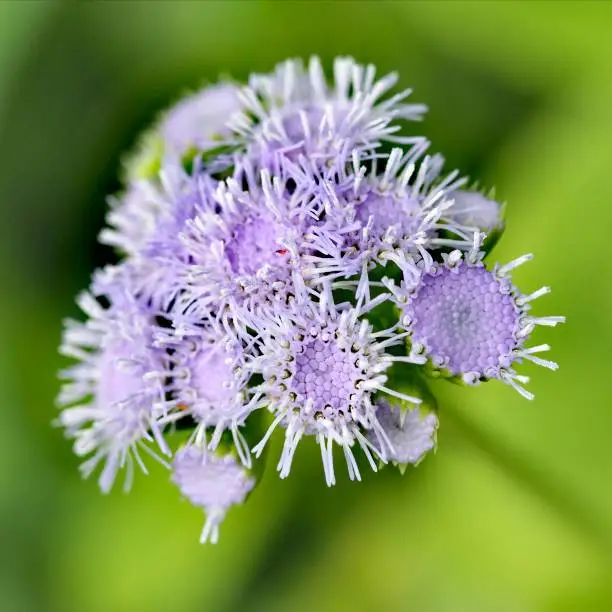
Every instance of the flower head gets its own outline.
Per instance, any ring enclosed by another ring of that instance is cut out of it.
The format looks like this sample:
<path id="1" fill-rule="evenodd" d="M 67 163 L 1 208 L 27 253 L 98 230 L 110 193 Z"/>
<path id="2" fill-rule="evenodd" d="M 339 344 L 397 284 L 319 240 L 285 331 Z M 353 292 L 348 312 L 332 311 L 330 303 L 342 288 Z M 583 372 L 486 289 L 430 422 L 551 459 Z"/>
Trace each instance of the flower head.
<path id="1" fill-rule="evenodd" d="M 221 313 L 237 321 L 246 313 L 256 311 L 273 311 L 284 308 L 289 296 L 293 295 L 303 276 L 301 255 L 303 251 L 302 229 L 308 218 L 308 200 L 301 196 L 292 196 L 285 182 L 279 176 L 273 180 L 267 171 L 256 172 L 249 163 L 237 169 L 236 176 L 220 183 L 213 195 L 215 210 L 204 211 L 188 222 L 179 237 L 188 258 L 187 265 L 177 268 L 186 282 L 185 311 L 197 317 L 212 312 Z"/>
<path id="2" fill-rule="evenodd" d="M 203 89 L 175 104 L 146 132 L 135 155 L 125 163 L 125 192 L 113 199 L 100 240 L 118 249 L 123 261 L 95 273 L 92 288 L 78 298 L 87 318 L 86 323 L 67 322 L 61 351 L 78 362 L 61 374 L 65 380 L 58 401 L 62 409 L 58 422 L 74 440 L 75 454 L 87 457 L 80 470 L 87 476 L 101 463 L 100 487 L 108 492 L 121 468 L 127 467 L 126 488 L 130 485 L 135 462 L 145 470 L 141 455 L 144 451 L 168 466 L 158 454 L 171 454 L 166 440 L 180 430 L 187 430 L 187 443 L 174 457 L 171 477 L 186 498 L 207 512 L 201 541 L 217 541 L 219 526 L 230 506 L 242 503 L 255 485 L 254 471 L 265 462 L 264 452 L 274 431 L 285 437 L 276 471 L 287 478 L 301 439 L 309 437 L 319 445 L 326 484 L 335 485 L 333 446 L 342 448 L 350 479 L 361 479 L 357 454 L 363 454 L 374 471 L 389 461 L 404 469 L 417 462 L 436 445 L 437 405 L 422 373 L 472 384 L 498 378 L 531 399 L 524 385 L 528 379 L 513 369 L 525 359 L 555 370 L 556 364 L 538 357 L 549 345 L 525 346 L 535 325 L 556 326 L 564 317 L 532 317 L 529 302 L 549 291 L 547 287 L 525 296 L 514 286 L 509 273 L 531 256 L 488 269 L 482 262 L 503 231 L 503 206 L 468 187 L 458 172 L 443 173 L 444 157 L 428 154 L 429 142 L 421 136 L 399 136 L 402 122 L 420 119 L 426 107 L 405 102 L 410 90 L 394 93 L 396 74 L 376 78 L 375 69 L 341 56 L 333 64 L 333 82 L 329 83 L 316 56 L 305 66 L 298 60 L 284 61 L 270 74 L 254 74 L 244 88 L 227 81 Z"/>
<path id="3" fill-rule="evenodd" d="M 116 248 L 124 255 L 133 256 L 139 255 L 154 236 L 159 220 L 168 208 L 166 201 L 161 197 L 157 185 L 149 181 L 141 180 L 132 183 L 122 195 L 109 198 L 109 211 L 106 218 L 108 226 L 103 229 L 99 237 L 100 242 Z"/>
<path id="4" fill-rule="evenodd" d="M 170 380 L 168 386 L 169 398 L 165 405 L 167 415 L 162 419 L 163 423 L 176 422 L 187 415 L 197 423 L 190 440 L 193 444 L 213 450 L 217 448 L 224 430 L 231 431 L 238 456 L 248 468 L 251 464 L 250 449 L 239 428 L 251 412 L 258 406 L 250 402 L 247 386 L 249 376 L 245 368 L 249 347 L 215 320 L 209 320 L 191 328 L 183 327 L 179 330 L 165 330 L 157 336 L 157 345 L 167 347 L 169 351 L 170 370 L 159 372 L 160 379 L 164 377 Z M 207 428 L 214 428 L 212 440 L 206 441 Z"/>
<path id="5" fill-rule="evenodd" d="M 104 229 L 100 235 L 100 241 L 118 248 L 128 256 L 127 265 L 122 266 L 129 269 L 133 291 L 145 300 L 151 302 L 155 307 L 165 309 L 170 305 L 180 291 L 182 281 L 177 273 L 177 266 L 187 261 L 188 255 L 178 237 L 188 220 L 200 213 L 214 208 L 213 193 L 217 182 L 201 171 L 196 163 L 193 174 L 187 174 L 179 164 L 167 162 L 157 181 L 140 181 L 131 186 L 122 198 L 112 200 L 113 206 L 107 218 L 110 227 Z"/>
<path id="6" fill-rule="evenodd" d="M 448 197 L 453 200 L 452 205 L 445 214 L 445 218 L 452 219 L 462 226 L 466 226 L 488 234 L 503 227 L 503 205 L 479 192 L 461 189 L 449 193 Z"/>
<path id="7" fill-rule="evenodd" d="M 355 150 L 337 155 L 334 162 L 319 170 L 312 161 L 301 158 L 296 163 L 285 160 L 283 167 L 302 193 L 309 193 L 311 203 L 322 222 L 311 223 L 307 228 L 306 236 L 308 248 L 304 258 L 311 266 L 308 270 L 309 276 L 317 281 L 347 278 L 361 273 L 362 268 L 413 257 L 430 258 L 429 251 L 452 244 L 467 249 L 472 245 L 472 232 L 467 232 L 444 216 L 452 204 L 447 195 L 465 182 L 456 171 L 445 177 L 441 176 L 442 167 L 437 156 L 423 156 L 429 143 L 420 142 L 404 153 L 400 148 L 393 149 L 389 155 L 371 155 Z"/>
<path id="8" fill-rule="evenodd" d="M 248 155 L 264 165 L 274 168 L 279 159 L 286 156 L 292 158 L 302 155 L 326 160 L 346 147 L 373 150 L 383 141 L 410 143 L 421 139 L 396 136 L 400 126 L 394 124 L 397 119 L 420 120 L 426 109 L 425 105 L 404 103 L 411 91 L 407 90 L 385 98 L 386 93 L 397 83 L 397 74 L 390 74 L 376 81 L 374 65 L 362 66 L 349 57 L 338 57 L 334 63 L 334 84 L 328 86 L 319 58 L 311 57 L 307 70 L 299 60 L 289 60 L 277 66 L 273 74 L 252 76 L 247 87 L 240 93 L 244 108 L 243 113 L 234 116 L 229 124 L 238 137 L 244 139 Z"/>
<path id="9" fill-rule="evenodd" d="M 206 521 L 199 540 L 203 543 L 209 541 L 217 543 L 219 535 L 219 527 L 231 507 L 242 504 L 255 485 L 255 480 L 243 466 L 230 454 L 222 456 L 210 453 L 203 449 L 192 445 L 186 445 L 176 453 L 172 466 L 172 480 L 179 488 L 183 496 L 196 506 L 202 507 L 206 513 Z"/>
<path id="10" fill-rule="evenodd" d="M 145 473 L 146 469 L 140 453 L 143 451 L 161 461 L 158 454 L 149 447 L 153 441 L 163 454 L 170 454 L 159 423 L 160 416 L 153 407 L 165 395 L 163 382 L 148 379 L 148 373 L 163 367 L 165 353 L 153 347 L 152 332 L 154 325 L 152 313 L 145 311 L 126 288 L 112 287 L 104 293 L 102 300 L 108 302 L 107 308 L 88 291 L 78 297 L 79 306 L 89 317 L 85 323 L 67 320 L 61 350 L 64 355 L 77 360 L 77 364 L 63 371 L 60 376 L 65 381 L 57 401 L 63 409 L 57 423 L 64 427 L 67 436 L 75 439 L 74 452 L 80 456 L 92 455 L 79 468 L 85 477 L 89 476 L 100 463 L 105 463 L 98 481 L 103 492 L 110 490 L 119 470 L 127 466 L 125 488 L 130 489 L 135 461 Z"/>
<path id="11" fill-rule="evenodd" d="M 159 130 L 167 152 L 181 156 L 191 149 L 200 150 L 209 148 L 229 134 L 227 124 L 232 114 L 242 109 L 239 98 L 239 88 L 236 84 L 229 82 L 221 82 L 206 87 L 187 97 L 182 99 L 167 111 L 160 126 Z"/>
<path id="12" fill-rule="evenodd" d="M 215 149 L 225 149 L 231 140 L 231 133 L 227 125 L 232 114 L 240 112 L 242 108 L 239 98 L 239 86 L 229 81 L 222 81 L 215 84 L 207 86 L 183 98 L 163 112 L 153 125 L 140 136 L 134 150 L 130 151 L 124 161 L 124 177 L 127 185 L 143 180 L 154 181 L 158 173 L 168 165 L 183 161 L 189 162 L 205 151 L 208 163 L 207 167 L 221 170 L 227 166 L 227 158 L 221 155 L 223 162 L 219 164 Z"/>
<path id="13" fill-rule="evenodd" d="M 456 234 L 455 243 L 463 245 L 468 249 L 471 244 L 471 235 L 467 235 L 447 220 L 443 225 L 441 220 L 452 203 L 447 196 L 466 181 L 455 171 L 442 178 L 442 164 L 437 156 L 426 156 L 420 160 L 429 143 L 420 143 L 405 153 L 399 148 L 394 149 L 384 162 L 382 174 L 378 172 L 378 163 L 368 173 L 356 153 L 352 153 L 355 182 L 354 193 L 356 218 L 362 223 L 359 237 L 360 251 L 370 253 L 375 260 L 396 260 L 398 249 L 402 258 L 413 256 L 429 258 L 428 252 L 445 244 L 439 235 L 441 228 Z"/>
<path id="14" fill-rule="evenodd" d="M 533 354 L 550 349 L 547 344 L 525 349 L 524 342 L 536 325 L 554 326 L 564 321 L 563 317 L 533 317 L 528 314 L 530 301 L 550 291 L 545 287 L 528 296 L 522 295 L 509 278 L 509 271 L 531 259 L 531 255 L 524 256 L 504 266 L 497 266 L 491 271 L 486 269 L 478 252 L 472 252 L 465 256 L 459 251 L 453 251 L 441 265 L 434 264 L 422 270 L 421 274 L 408 280 L 405 291 L 401 298 L 403 315 L 402 324 L 410 331 L 413 350 L 426 352 L 435 366 L 448 369 L 451 374 L 461 376 L 466 383 L 475 384 L 482 380 L 497 378 L 512 386 L 530 400 L 533 396 L 520 385 L 529 380 L 517 374 L 511 367 L 524 358 L 550 369 L 556 369 L 558 364 L 541 359 Z"/>
<path id="15" fill-rule="evenodd" d="M 432 412 L 424 415 L 418 407 L 411 410 L 403 409 L 381 398 L 377 403 L 377 418 L 389 441 L 391 447 L 388 453 L 388 460 L 399 465 L 414 464 L 419 463 L 426 453 L 435 447 L 436 434 L 438 426 L 438 417 Z"/>
<path id="16" fill-rule="evenodd" d="M 396 360 L 411 361 L 410 357 L 395 357 L 384 349 L 402 343 L 404 336 L 393 328 L 376 333 L 363 315 L 387 298 L 384 294 L 371 300 L 362 296 L 355 307 L 335 304 L 329 285 L 324 285 L 318 303 L 306 298 L 298 299 L 293 305 L 293 312 L 262 323 L 257 332 L 260 336 L 260 357 L 253 359 L 251 367 L 263 377 L 263 382 L 255 391 L 263 396 L 262 401 L 274 415 L 274 420 L 265 436 L 253 450 L 257 455 L 261 452 L 273 430 L 280 424 L 285 430 L 285 442 L 278 467 L 281 477 L 288 476 L 298 443 L 304 435 L 314 436 L 320 446 L 327 485 L 335 484 L 332 452 L 333 442 L 341 446 L 346 458 L 350 478 L 360 480 L 360 474 L 351 449 L 356 443 L 361 447 L 375 470 L 375 465 L 370 451 L 384 460 L 388 442 L 377 420 L 373 397 L 376 392 L 386 393 L 416 404 L 422 401 L 387 388 L 385 371 Z M 372 430 L 378 445 L 371 444 L 362 432 Z"/>

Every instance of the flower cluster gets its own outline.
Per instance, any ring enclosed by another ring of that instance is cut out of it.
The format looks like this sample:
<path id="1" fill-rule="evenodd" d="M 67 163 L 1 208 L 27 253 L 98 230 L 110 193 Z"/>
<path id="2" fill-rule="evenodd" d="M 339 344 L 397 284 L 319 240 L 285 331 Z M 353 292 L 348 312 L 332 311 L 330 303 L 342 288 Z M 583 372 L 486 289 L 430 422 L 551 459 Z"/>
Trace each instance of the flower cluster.
<path id="1" fill-rule="evenodd" d="M 426 381 L 432 375 L 472 385 L 497 378 L 531 400 L 526 377 L 514 369 L 525 359 L 553 370 L 557 365 L 538 356 L 548 345 L 527 346 L 534 327 L 560 324 L 564 318 L 530 315 L 530 301 L 550 291 L 546 287 L 526 296 L 512 282 L 511 271 L 532 257 L 527 254 L 505 265 L 485 265 L 486 256 L 503 230 L 503 208 L 490 195 L 470 190 L 456 171 L 444 175 L 444 158 L 429 154 L 425 137 L 400 135 L 424 115 L 425 106 L 408 102 L 410 91 L 391 93 L 397 79 L 393 73 L 377 80 L 374 67 L 338 57 L 329 84 L 317 57 L 305 65 L 292 59 L 281 64 L 270 74 L 251 76 L 247 87 L 225 81 L 202 89 L 169 109 L 142 139 L 138 151 L 127 159 L 124 191 L 112 198 L 102 240 L 124 255 L 120 263 L 95 272 L 90 289 L 78 298 L 86 322 L 66 321 L 61 351 L 75 363 L 64 371 L 58 422 L 73 441 L 75 453 L 86 458 L 80 469 L 86 477 L 99 468 L 99 488 L 109 492 L 119 472 L 125 471 L 125 489 L 131 486 L 135 465 L 145 472 L 150 457 L 167 467 L 183 496 L 207 513 L 201 541 L 216 541 L 224 515 L 253 491 L 273 433 L 285 437 L 276 465 L 281 478 L 288 477 L 300 442 L 309 436 L 320 448 L 325 483 L 335 484 L 334 448 L 340 447 L 351 479 L 360 480 L 364 465 L 375 471 L 390 462 L 403 470 L 420 462 L 436 445 L 437 408 Z"/>

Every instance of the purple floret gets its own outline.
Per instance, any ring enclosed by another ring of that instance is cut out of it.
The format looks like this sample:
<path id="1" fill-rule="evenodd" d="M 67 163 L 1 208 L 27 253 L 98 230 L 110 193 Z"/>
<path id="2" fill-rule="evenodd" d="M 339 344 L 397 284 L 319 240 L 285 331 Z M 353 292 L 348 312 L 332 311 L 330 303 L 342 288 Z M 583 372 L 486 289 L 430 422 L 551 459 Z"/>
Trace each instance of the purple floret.
<path id="1" fill-rule="evenodd" d="M 242 504 L 255 485 L 255 480 L 243 466 L 230 454 L 222 456 L 209 453 L 190 444 L 180 449 L 175 455 L 172 467 L 172 480 L 179 488 L 183 496 L 196 506 L 203 508 L 206 513 L 206 521 L 199 541 L 217 543 L 219 535 L 219 527 L 231 507 Z"/>
<path id="2" fill-rule="evenodd" d="M 398 293 L 403 314 L 402 323 L 410 333 L 413 351 L 426 353 L 436 367 L 447 369 L 451 374 L 461 376 L 466 383 L 473 384 L 492 378 L 500 379 L 515 388 L 529 400 L 534 396 L 522 386 L 530 379 L 515 372 L 513 366 L 525 359 L 554 370 L 558 364 L 533 355 L 551 348 L 547 345 L 525 348 L 524 344 L 536 325 L 553 326 L 564 321 L 564 316 L 534 317 L 528 314 L 530 301 L 550 291 L 545 287 L 528 296 L 523 295 L 511 282 L 508 272 L 530 259 L 532 255 L 526 255 L 504 266 L 497 266 L 491 271 L 486 269 L 482 261 L 484 254 L 474 250 L 464 256 L 457 250 L 445 257 L 444 264 L 429 263 L 422 266 L 422 273 L 415 278 L 413 267 L 407 277 L 404 289 Z"/>
<path id="3" fill-rule="evenodd" d="M 110 491 L 119 470 L 127 468 L 125 488 L 130 489 L 135 463 L 146 473 L 141 451 L 163 462 L 151 446 L 152 442 L 164 454 L 169 454 L 160 423 L 163 413 L 157 408 L 165 393 L 163 380 L 154 375 L 166 367 L 166 352 L 154 346 L 154 331 L 156 327 L 153 314 L 136 299 L 125 285 L 105 287 L 102 299 L 110 305 L 104 307 L 99 299 L 89 292 L 82 293 L 77 302 L 89 318 L 85 323 L 66 321 L 61 353 L 77 360 L 76 364 L 64 370 L 60 375 L 64 382 L 57 403 L 63 408 L 57 423 L 64 428 L 67 436 L 74 439 L 74 452 L 80 456 L 93 455 L 81 465 L 81 472 L 87 478 L 99 464 L 104 464 L 98 482 L 103 492 Z M 101 294 L 99 282 L 93 286 L 96 294 Z"/>

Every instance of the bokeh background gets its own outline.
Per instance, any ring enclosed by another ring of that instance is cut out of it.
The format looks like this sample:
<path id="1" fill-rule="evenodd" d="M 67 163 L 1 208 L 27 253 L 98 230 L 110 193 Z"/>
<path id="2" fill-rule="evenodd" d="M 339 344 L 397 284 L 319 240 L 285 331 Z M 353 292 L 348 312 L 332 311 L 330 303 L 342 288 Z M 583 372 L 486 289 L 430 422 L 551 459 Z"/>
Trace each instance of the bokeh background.
<path id="1" fill-rule="evenodd" d="M 0 607 L 3 612 L 49 610 L 63 612 L 250 611 L 530 611 L 561 612 L 612 609 L 612 258 L 609 240 L 612 215 L 612 2 L 382 2 L 233 1 L 219 2 L 0 2 L 0 439 Z M 496 382 L 476 389 L 436 386 L 442 413 L 438 452 L 402 478 L 392 469 L 326 490 L 317 451 L 306 444 L 298 452 L 292 477 L 282 483 L 271 468 L 246 506 L 233 511 L 223 526 L 220 545 L 203 547 L 197 543 L 203 515 L 181 500 L 162 469 L 137 480 L 132 494 L 100 495 L 94 482 L 81 482 L 67 441 L 50 426 L 58 384 L 54 373 L 63 364 L 56 352 L 63 317 L 76 314 L 72 296 L 87 284 L 90 271 L 113 257 L 95 241 L 103 220 L 106 193 L 116 190 L 121 154 L 158 110 L 182 91 L 225 73 L 242 79 L 251 71 L 266 71 L 286 56 L 320 54 L 327 65 L 335 54 L 351 54 L 386 71 L 400 70 L 402 86 L 415 87 L 414 99 L 431 105 L 423 130 L 454 167 L 496 188 L 500 199 L 508 201 L 508 228 L 494 255 L 503 262 L 531 250 L 537 257 L 515 275 L 526 292 L 548 283 L 554 291 L 535 306 L 538 314 L 566 314 L 567 325 L 540 334 L 536 340 L 550 341 L 562 369 L 555 374 L 525 366 L 538 399 L 531 403 Z"/>

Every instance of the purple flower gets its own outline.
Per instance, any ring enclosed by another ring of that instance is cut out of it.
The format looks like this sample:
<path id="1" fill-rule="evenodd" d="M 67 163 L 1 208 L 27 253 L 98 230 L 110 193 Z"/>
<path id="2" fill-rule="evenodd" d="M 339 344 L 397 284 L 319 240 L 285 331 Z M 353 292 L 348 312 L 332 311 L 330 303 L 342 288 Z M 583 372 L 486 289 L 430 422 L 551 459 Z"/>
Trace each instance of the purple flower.
<path id="1" fill-rule="evenodd" d="M 512 386 L 530 400 L 534 396 L 521 386 L 528 381 L 527 377 L 519 375 L 512 369 L 514 364 L 525 359 L 554 370 L 558 364 L 538 358 L 535 353 L 548 350 L 548 345 L 525 348 L 524 343 L 536 325 L 554 326 L 564 321 L 564 317 L 533 317 L 528 314 L 530 301 L 550 291 L 545 287 L 528 296 L 522 295 L 508 277 L 511 270 L 532 258 L 526 255 L 504 266 L 497 266 L 491 271 L 486 269 L 478 252 L 473 251 L 465 256 L 459 251 L 452 251 L 441 265 L 434 263 L 425 267 L 417 278 L 413 278 L 414 269 L 409 270 L 403 292 L 399 293 L 402 310 L 402 323 L 410 333 L 413 350 L 417 352 L 424 351 L 431 359 L 435 366 L 447 369 L 451 374 L 461 376 L 466 383 L 475 384 L 482 380 L 497 378 Z"/>
<path id="2" fill-rule="evenodd" d="M 159 171 L 169 164 L 175 163 L 197 157 L 200 152 L 206 152 L 210 162 L 217 162 L 211 154 L 215 148 L 225 149 L 232 141 L 231 132 L 227 125 L 232 114 L 242 111 L 242 105 L 239 100 L 239 86 L 230 82 L 221 82 L 203 88 L 180 99 L 177 103 L 164 111 L 151 127 L 144 131 L 133 150 L 124 158 L 124 180 L 128 186 L 141 180 L 154 180 Z M 223 161 L 218 165 L 221 170 L 227 166 L 227 156 L 223 155 Z"/>
<path id="3" fill-rule="evenodd" d="M 214 210 L 213 193 L 217 182 L 199 171 L 197 163 L 193 175 L 188 174 L 177 163 L 167 163 L 157 181 L 141 181 L 132 185 L 122 198 L 112 200 L 112 208 L 106 219 L 110 226 L 100 233 L 101 242 L 118 248 L 128 256 L 127 262 L 133 291 L 160 309 L 166 309 L 181 290 L 183 281 L 177 271 L 179 264 L 187 263 L 188 255 L 178 237 L 187 221 L 203 211 Z"/>
<path id="4" fill-rule="evenodd" d="M 457 190 L 448 194 L 448 198 L 453 200 L 453 204 L 445 214 L 446 218 L 454 220 L 459 224 L 477 230 L 488 233 L 503 227 L 503 205 L 477 191 Z"/>
<path id="5" fill-rule="evenodd" d="M 398 357 L 386 352 L 387 347 L 401 345 L 406 334 L 397 332 L 394 328 L 375 332 L 364 314 L 388 298 L 385 294 L 371 300 L 367 294 L 367 280 L 362 280 L 356 291 L 358 299 L 356 307 L 335 304 L 329 285 L 324 285 L 317 302 L 305 297 L 298 298 L 293 304 L 293 311 L 268 321 L 264 320 L 257 326 L 261 355 L 251 361 L 251 369 L 263 377 L 263 383 L 253 390 L 262 395 L 262 404 L 266 405 L 275 417 L 265 436 L 253 450 L 257 457 L 261 453 L 274 429 L 280 425 L 285 429 L 285 442 L 277 468 L 282 478 L 288 476 L 297 446 L 303 435 L 314 436 L 321 449 L 325 477 L 328 485 L 335 484 L 332 450 L 333 442 L 342 447 L 351 479 L 360 479 L 360 474 L 351 449 L 356 443 L 362 448 L 372 467 L 376 469 L 372 453 L 384 460 L 388 441 L 376 417 L 376 409 L 372 398 L 375 393 L 384 393 L 414 404 L 420 403 L 420 399 L 397 392 L 385 386 L 387 368 L 395 361 L 423 363 L 420 358 Z M 362 431 L 372 431 L 378 444 L 371 444 Z"/>
<path id="6" fill-rule="evenodd" d="M 313 160 L 301 157 L 296 161 L 284 159 L 281 167 L 288 180 L 296 185 L 291 197 L 299 197 L 310 204 L 305 207 L 308 223 L 302 224 L 302 262 L 307 264 L 301 271 L 313 284 L 347 278 L 360 274 L 363 268 L 411 257 L 430 257 L 427 249 L 435 249 L 450 244 L 468 249 L 471 245 L 473 232 L 457 227 L 443 216 L 452 203 L 446 195 L 466 182 L 454 173 L 441 178 L 441 166 L 437 158 L 428 156 L 418 163 L 428 145 L 424 141 L 405 153 L 395 148 L 390 155 L 375 156 L 345 151 L 332 162 L 320 168 Z M 441 237 L 440 230 L 445 230 L 445 237 Z M 449 232 L 455 235 L 448 239 Z"/>
<path id="7" fill-rule="evenodd" d="M 360 251 L 369 252 L 376 261 L 396 260 L 398 255 L 403 259 L 411 256 L 429 258 L 428 251 L 447 244 L 447 240 L 441 238 L 439 232 L 443 229 L 456 235 L 452 245 L 469 248 L 472 242 L 472 233 L 466 233 L 446 219 L 443 224 L 441 220 L 452 203 L 447 196 L 466 181 L 455 171 L 442 178 L 442 165 L 438 156 L 426 156 L 419 162 L 429 143 L 424 142 L 413 147 L 406 154 L 399 148 L 393 149 L 388 158 L 383 158 L 383 167 L 379 170 L 380 160 L 375 158 L 373 168 L 368 173 L 357 155 L 353 152 L 353 169 L 355 180 L 353 206 L 362 228 L 359 235 Z"/>
<path id="8" fill-rule="evenodd" d="M 139 180 L 129 185 L 125 192 L 119 196 L 109 197 L 109 211 L 106 218 L 109 227 L 103 229 L 99 237 L 100 242 L 117 248 L 123 255 L 132 256 L 140 254 L 154 235 L 160 218 L 167 213 L 168 205 L 159 192 L 159 188 L 155 183 L 144 180 Z"/>
<path id="9" fill-rule="evenodd" d="M 219 456 L 192 445 L 186 445 L 175 454 L 172 466 L 172 480 L 179 488 L 183 496 L 196 506 L 202 507 L 206 513 L 206 521 L 200 537 L 200 543 L 212 542 L 217 543 L 219 535 L 219 526 L 232 506 L 242 504 L 255 485 L 255 480 L 244 467 L 239 464 L 231 454 Z"/>
<path id="10" fill-rule="evenodd" d="M 220 184 L 213 194 L 215 208 L 201 213 L 187 223 L 179 238 L 188 258 L 188 264 L 176 269 L 185 282 L 184 311 L 194 318 L 209 316 L 211 312 L 220 313 L 238 323 L 246 313 L 256 311 L 273 311 L 284 306 L 289 296 L 294 294 L 306 270 L 301 258 L 304 226 L 307 222 L 309 201 L 301 196 L 293 197 L 280 177 L 272 178 L 267 170 L 257 174 L 248 163 L 238 169 L 236 176 Z"/>
<path id="11" fill-rule="evenodd" d="M 452 203 L 445 212 L 443 221 L 447 223 L 457 232 L 457 227 L 460 231 L 469 232 L 483 232 L 487 237 L 483 242 L 482 249 L 488 253 L 502 236 L 505 226 L 504 215 L 505 205 L 492 199 L 495 190 L 491 190 L 489 194 L 485 195 L 479 191 L 460 189 L 447 194 Z M 448 243 L 454 247 L 464 249 L 463 245 Z"/>
<path id="12" fill-rule="evenodd" d="M 442 155 L 429 155 L 426 138 L 398 136 L 402 121 L 420 120 L 426 107 L 405 102 L 410 92 L 390 93 L 398 78 L 393 73 L 377 80 L 374 67 L 341 57 L 334 61 L 332 83 L 327 82 L 319 60 L 313 56 L 306 67 L 295 59 L 279 64 L 271 74 L 253 75 L 244 88 L 225 81 L 197 92 L 170 108 L 143 137 L 139 152 L 126 164 L 126 192 L 109 201 L 110 209 L 100 241 L 118 249 L 124 260 L 95 273 L 91 290 L 81 295 L 78 302 L 88 317 L 86 323 L 67 322 L 61 351 L 78 362 L 61 374 L 65 381 L 57 401 L 63 409 L 58 420 L 80 456 L 88 456 L 80 469 L 86 477 L 101 465 L 100 488 L 109 491 L 119 470 L 126 467 L 126 489 L 131 485 L 135 462 L 144 470 L 143 451 L 160 460 L 171 453 L 165 439 L 187 428 L 187 443 L 174 458 L 172 478 L 186 498 L 207 512 L 201 541 L 217 541 L 219 525 L 230 507 L 243 502 L 256 483 L 249 471 L 277 428 L 285 435 L 276 471 L 287 478 L 301 438 L 310 437 L 319 445 L 326 484 L 335 485 L 334 444 L 342 448 L 350 479 L 361 480 L 356 453 L 363 453 L 375 472 L 381 463 L 416 464 L 436 445 L 437 405 L 421 373 L 431 372 L 472 385 L 496 377 L 531 399 L 524 386 L 528 379 L 513 369 L 525 359 L 554 370 L 558 365 L 538 357 L 549 345 L 525 346 L 535 325 L 556 326 L 564 317 L 532 317 L 529 302 L 549 291 L 547 287 L 525 296 L 513 284 L 509 274 L 530 255 L 488 270 L 482 262 L 503 231 L 503 208 L 491 198 L 468 189 L 457 171 L 445 173 Z"/>
<path id="13" fill-rule="evenodd" d="M 389 260 L 399 263 L 411 258 L 432 259 L 428 251 L 451 245 L 468 250 L 473 243 L 473 231 L 458 225 L 447 217 L 447 212 L 454 202 L 448 196 L 466 181 L 455 171 L 445 177 L 441 176 L 442 165 L 439 156 L 421 158 L 429 143 L 423 142 L 413 146 L 407 153 L 396 147 L 388 156 L 373 156 L 359 153 L 354 149 L 350 154 L 338 155 L 335 162 L 321 171 L 301 158 L 300 163 L 284 162 L 288 174 L 294 179 L 299 189 L 312 192 L 311 201 L 316 201 L 325 213 L 325 223 L 315 223 L 310 226 L 306 235 L 310 250 L 303 259 L 311 265 L 308 276 L 318 280 L 322 278 L 331 281 L 359 274 L 362 268 L 378 264 L 386 265 Z"/>
<path id="14" fill-rule="evenodd" d="M 74 439 L 74 451 L 79 456 L 93 455 L 80 466 L 82 474 L 87 478 L 100 463 L 104 464 L 99 479 L 99 485 L 103 492 L 109 492 L 119 470 L 127 466 L 125 489 L 129 491 L 132 481 L 135 461 L 146 474 L 146 469 L 141 455 L 142 451 L 165 463 L 149 445 L 154 441 L 164 455 L 170 454 L 159 423 L 161 415 L 154 410 L 154 406 L 164 395 L 163 382 L 149 378 L 149 373 L 164 368 L 165 352 L 153 348 L 152 332 L 154 328 L 153 315 L 145 311 L 124 286 L 105 288 L 102 300 L 110 304 L 106 307 L 88 291 L 78 297 L 78 303 L 89 319 L 84 323 L 70 320 L 66 322 L 61 352 L 66 356 L 77 360 L 77 364 L 61 372 L 60 376 L 64 381 L 57 403 L 63 408 L 57 422 L 64 427 L 67 436 Z M 93 289 L 99 295 L 100 286 Z"/>
<path id="15" fill-rule="evenodd" d="M 216 449 L 225 430 L 231 431 L 237 453 L 244 465 L 251 467 L 250 449 L 239 428 L 247 417 L 259 405 L 249 401 L 248 384 L 249 376 L 245 368 L 245 362 L 248 357 L 248 348 L 230 332 L 213 319 L 189 329 L 183 327 L 175 333 L 169 330 L 157 336 L 157 345 L 169 348 L 171 369 L 159 375 L 169 377 L 168 390 L 171 398 L 164 404 L 168 414 L 160 421 L 165 424 L 177 421 L 187 415 L 192 417 L 197 423 L 189 442 L 204 448 L 207 444 L 207 428 L 215 428 L 208 446 L 211 450 Z"/>
<path id="16" fill-rule="evenodd" d="M 327 83 L 319 58 L 311 57 L 307 70 L 299 60 L 290 60 L 278 65 L 272 74 L 254 75 L 249 79 L 249 86 L 240 93 L 244 106 L 243 113 L 233 116 L 229 125 L 237 136 L 245 141 L 248 157 L 268 167 L 275 167 L 280 157 L 286 156 L 294 159 L 301 154 L 312 158 L 329 159 L 345 147 L 372 150 L 385 141 L 407 144 L 417 142 L 420 138 L 399 137 L 396 132 L 401 128 L 393 122 L 399 119 L 420 120 L 427 108 L 420 104 L 407 104 L 403 101 L 412 93 L 409 89 L 389 97 L 384 97 L 397 82 L 397 74 L 390 74 L 376 81 L 374 65 L 362 66 L 349 57 L 335 58 L 333 71 L 334 81 L 331 86 Z"/>
<path id="17" fill-rule="evenodd" d="M 206 87 L 187 97 L 182 99 L 167 111 L 159 128 L 160 134 L 165 146 L 166 152 L 182 155 L 192 149 L 200 150 L 208 148 L 229 135 L 227 124 L 231 116 L 241 110 L 241 104 L 239 98 L 239 86 L 230 82 L 222 82 Z"/>
<path id="18" fill-rule="evenodd" d="M 409 464 L 417 465 L 425 455 L 436 446 L 436 434 L 438 427 L 438 417 L 433 413 L 423 414 L 418 407 L 408 411 L 382 399 L 377 402 L 377 418 L 390 443 L 391 448 L 388 452 L 388 459 L 392 462 L 401 466 Z"/>

